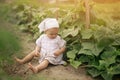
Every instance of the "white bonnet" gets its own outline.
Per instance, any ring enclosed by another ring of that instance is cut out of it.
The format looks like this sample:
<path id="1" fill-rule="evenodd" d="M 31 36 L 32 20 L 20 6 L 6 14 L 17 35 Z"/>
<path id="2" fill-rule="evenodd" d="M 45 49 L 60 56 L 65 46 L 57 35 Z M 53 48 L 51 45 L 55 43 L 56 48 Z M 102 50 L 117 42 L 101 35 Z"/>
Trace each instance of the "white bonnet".
<path id="1" fill-rule="evenodd" d="M 54 18 L 47 18 L 45 19 L 40 23 L 38 27 L 41 33 L 42 32 L 52 28 L 59 28 L 59 24 L 57 20 Z"/>

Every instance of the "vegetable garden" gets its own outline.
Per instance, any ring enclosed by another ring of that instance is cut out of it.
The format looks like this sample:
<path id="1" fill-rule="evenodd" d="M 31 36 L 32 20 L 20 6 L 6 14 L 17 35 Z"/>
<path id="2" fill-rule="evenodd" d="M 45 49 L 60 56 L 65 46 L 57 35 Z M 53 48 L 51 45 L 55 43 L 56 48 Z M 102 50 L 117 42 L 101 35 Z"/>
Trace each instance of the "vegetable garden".
<path id="1" fill-rule="evenodd" d="M 114 16 L 100 15 L 100 11 L 95 3 L 91 1 L 90 3 L 89 1 L 90 11 L 90 23 L 89 28 L 86 28 L 85 16 L 86 9 L 83 1 L 80 1 L 77 5 L 73 5 L 69 7 L 71 8 L 66 8 L 58 6 L 48 8 L 44 7 L 35 7 L 25 4 L 23 4 L 17 5 L 13 7 L 11 17 L 14 17 L 14 23 L 17 23 L 19 29 L 24 32 L 30 32 L 27 34 L 31 34 L 33 38 L 31 39 L 36 40 L 39 36 L 40 34 L 38 28 L 37 28 L 39 24 L 44 18 L 51 17 L 57 17 L 55 16 L 57 13 L 58 20 L 60 24 L 60 30 L 59 35 L 61 35 L 67 42 L 67 50 L 64 56 L 64 59 L 71 65 L 76 69 L 80 67 L 85 67 L 88 73 L 93 77 L 98 77 L 98 76 L 102 77 L 103 80 L 113 80 L 113 77 L 120 74 L 120 20 L 118 19 L 113 19 L 113 17 Z M 120 12 L 120 10 L 119 10 L 117 14 Z M 118 15 L 116 16 L 120 17 L 120 15 Z"/>

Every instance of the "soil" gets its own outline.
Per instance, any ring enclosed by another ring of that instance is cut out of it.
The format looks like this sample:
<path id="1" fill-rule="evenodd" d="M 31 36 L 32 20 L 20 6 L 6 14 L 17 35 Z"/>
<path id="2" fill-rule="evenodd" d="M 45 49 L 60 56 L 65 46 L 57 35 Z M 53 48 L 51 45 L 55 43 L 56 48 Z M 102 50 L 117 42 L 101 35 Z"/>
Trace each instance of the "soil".
<path id="1" fill-rule="evenodd" d="M 24 80 L 40 80 L 38 79 L 47 80 L 96 80 L 94 79 L 89 75 L 86 72 L 85 68 L 81 68 L 81 67 L 78 69 L 73 68 L 72 66 L 68 64 L 67 66 L 59 65 L 55 66 L 53 65 L 49 65 L 48 68 L 45 69 L 36 74 L 33 74 L 31 70 L 28 70 L 28 66 L 27 64 L 21 65 L 20 65 L 15 62 L 13 65 L 8 65 L 5 67 L 4 68 L 6 72 L 12 76 L 19 76 Z M 9 23 L 4 23 L 4 21 L 1 23 L 6 25 L 3 26 L 7 28 L 7 26 L 12 28 L 9 29 L 9 30 L 14 32 L 14 34 L 15 34 L 19 37 L 20 43 L 22 47 L 21 51 L 18 53 L 12 56 L 18 56 L 16 57 L 22 58 L 26 55 L 29 54 L 33 49 L 34 51 L 35 46 L 35 42 L 30 40 L 30 34 L 26 33 L 24 33 L 18 30 L 19 29 L 14 27 Z M 32 64 L 37 65 L 38 63 L 38 58 L 34 58 L 31 62 Z M 37 78 L 30 79 L 33 78 L 29 76 L 34 76 Z"/>

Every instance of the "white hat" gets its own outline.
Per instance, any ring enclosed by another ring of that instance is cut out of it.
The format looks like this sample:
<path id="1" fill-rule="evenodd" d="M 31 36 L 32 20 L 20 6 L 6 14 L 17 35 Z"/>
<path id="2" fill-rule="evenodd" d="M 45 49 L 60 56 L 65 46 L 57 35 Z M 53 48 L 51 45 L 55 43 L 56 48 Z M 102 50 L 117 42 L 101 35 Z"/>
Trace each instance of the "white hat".
<path id="1" fill-rule="evenodd" d="M 59 24 L 57 20 L 54 18 L 47 18 L 45 19 L 40 23 L 38 27 L 40 30 L 40 32 L 42 32 L 52 28 L 59 28 Z"/>

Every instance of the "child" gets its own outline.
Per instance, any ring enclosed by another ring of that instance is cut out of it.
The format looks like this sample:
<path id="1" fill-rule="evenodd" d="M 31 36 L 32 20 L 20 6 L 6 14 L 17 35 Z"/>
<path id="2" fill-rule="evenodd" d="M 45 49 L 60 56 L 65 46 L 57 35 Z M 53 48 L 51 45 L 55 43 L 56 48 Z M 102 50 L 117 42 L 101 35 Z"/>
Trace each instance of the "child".
<path id="1" fill-rule="evenodd" d="M 33 57 L 40 57 L 39 62 L 40 63 L 36 66 L 34 66 L 30 63 L 28 63 L 29 67 L 29 69 L 30 69 L 34 72 L 32 73 L 37 73 L 43 69 L 45 69 L 48 65 L 50 63 L 56 65 L 60 64 L 64 64 L 64 61 L 62 59 L 63 55 L 63 51 L 64 53 L 66 46 L 65 48 L 66 43 L 65 40 L 64 40 L 58 35 L 59 27 L 58 21 L 54 18 L 48 18 L 44 20 L 43 20 L 38 27 L 40 30 L 40 32 L 44 32 L 45 33 L 41 35 L 36 41 L 36 47 L 34 51 L 33 51 L 25 57 L 23 59 L 15 58 L 15 59 L 18 63 L 23 64 L 33 59 Z"/>

